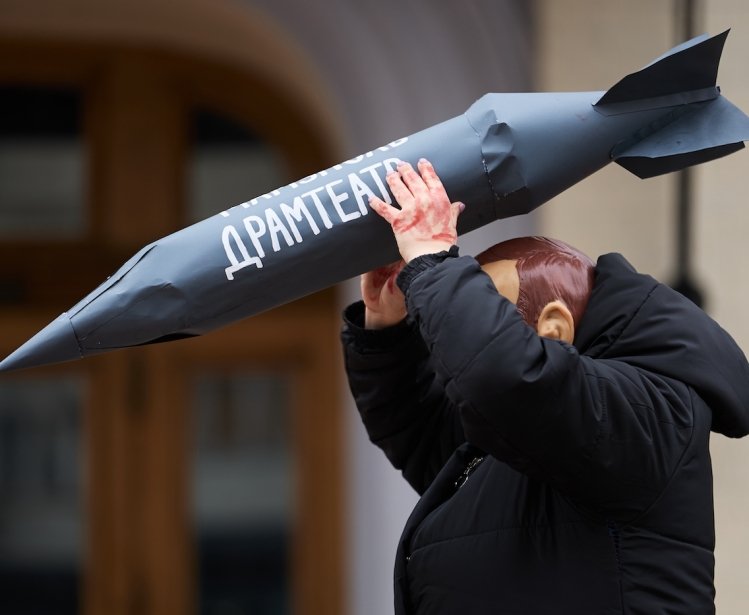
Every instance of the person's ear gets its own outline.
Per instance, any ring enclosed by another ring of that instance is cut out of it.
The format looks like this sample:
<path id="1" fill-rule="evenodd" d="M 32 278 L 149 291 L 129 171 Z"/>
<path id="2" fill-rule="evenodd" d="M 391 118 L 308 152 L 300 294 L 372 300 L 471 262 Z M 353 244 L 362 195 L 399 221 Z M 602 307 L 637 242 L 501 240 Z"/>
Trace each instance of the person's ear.
<path id="1" fill-rule="evenodd" d="M 539 336 L 562 341 L 569 343 L 573 343 L 575 330 L 573 317 L 567 306 L 561 300 L 556 300 L 547 304 L 542 310 L 537 322 L 537 332 Z"/>

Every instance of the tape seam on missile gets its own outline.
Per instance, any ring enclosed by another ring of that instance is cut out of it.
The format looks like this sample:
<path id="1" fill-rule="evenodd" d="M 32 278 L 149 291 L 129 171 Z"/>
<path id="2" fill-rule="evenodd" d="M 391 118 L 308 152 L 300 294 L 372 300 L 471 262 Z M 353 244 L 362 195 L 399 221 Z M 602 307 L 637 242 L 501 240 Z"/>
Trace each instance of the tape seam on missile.
<path id="1" fill-rule="evenodd" d="M 720 96 L 720 89 L 715 85 L 710 87 L 650 98 L 644 98 L 632 101 L 612 103 L 600 103 L 600 100 L 593 104 L 594 109 L 600 113 L 607 116 L 638 112 L 644 110 L 671 107 L 679 105 L 686 105 L 713 100 Z"/>
<path id="2" fill-rule="evenodd" d="M 76 345 L 77 345 L 80 358 L 84 358 L 85 356 L 83 347 L 78 332 L 73 324 L 72 318 L 68 315 L 68 311 L 63 313 L 66 317 L 67 321 L 73 332 L 74 337 L 76 341 Z"/>
<path id="3" fill-rule="evenodd" d="M 479 148 L 481 155 L 481 161 L 490 190 L 496 201 L 498 197 L 497 193 L 492 181 L 489 170 L 483 145 L 485 135 L 487 131 L 485 131 L 483 136 L 472 122 L 468 114 L 473 105 L 464 113 L 467 123 L 474 132 L 478 140 Z M 497 120 L 496 116 L 493 112 L 488 112 L 484 115 L 493 115 L 495 120 Z M 477 100 L 474 105 L 478 102 Z"/>
<path id="4" fill-rule="evenodd" d="M 140 262 L 153 250 L 158 246 L 158 242 L 153 242 L 143 248 L 130 259 L 130 264 L 125 271 L 121 270 L 128 264 L 126 263 L 95 290 L 95 296 L 93 293 L 88 296 L 83 298 L 80 302 L 72 307 L 68 312 L 73 316 L 78 314 L 89 305 L 96 300 L 102 295 L 119 284 L 133 269 Z"/>

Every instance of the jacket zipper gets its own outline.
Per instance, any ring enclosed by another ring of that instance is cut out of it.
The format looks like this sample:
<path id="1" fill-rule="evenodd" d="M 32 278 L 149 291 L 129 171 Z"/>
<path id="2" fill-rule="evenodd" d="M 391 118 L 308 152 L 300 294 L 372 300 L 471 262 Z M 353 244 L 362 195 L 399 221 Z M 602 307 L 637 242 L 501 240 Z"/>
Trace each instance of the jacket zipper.
<path id="1" fill-rule="evenodd" d="M 476 456 L 466 466 L 461 474 L 458 478 L 454 483 L 455 488 L 458 489 L 465 483 L 470 474 L 474 472 L 477 467 L 481 464 L 485 457 L 483 456 Z M 409 562 L 411 559 L 411 555 L 409 552 L 405 557 L 406 562 Z"/>
<path id="2" fill-rule="evenodd" d="M 621 535 L 620 528 L 615 522 L 611 521 L 607 521 L 608 532 L 613 544 L 615 554 L 615 558 L 618 569 L 621 571 L 620 546 L 621 542 L 620 539 Z"/>
<path id="3" fill-rule="evenodd" d="M 481 463 L 485 457 L 483 456 L 477 456 L 472 459 L 455 482 L 454 484 L 456 489 L 458 489 L 463 486 L 469 476 Z"/>

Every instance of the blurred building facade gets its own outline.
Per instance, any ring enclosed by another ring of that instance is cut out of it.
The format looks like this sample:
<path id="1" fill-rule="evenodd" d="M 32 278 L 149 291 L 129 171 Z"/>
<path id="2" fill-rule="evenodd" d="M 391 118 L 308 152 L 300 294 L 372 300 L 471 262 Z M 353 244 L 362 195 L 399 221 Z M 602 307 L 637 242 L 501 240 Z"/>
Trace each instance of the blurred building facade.
<path id="1" fill-rule="evenodd" d="M 487 91 L 601 90 L 671 47 L 679 37 L 679 0 L 629 2 L 474 0 L 459 3 L 303 2 L 296 0 L 137 0 L 0 1 L 0 354 L 6 354 L 75 302 L 145 243 L 262 192 L 458 114 Z M 195 340 L 122 351 L 73 364 L 2 376 L 0 385 L 0 613 L 34 613 L 56 604 L 56 612 L 93 614 L 268 613 L 372 615 L 391 611 L 394 544 L 416 497 L 364 435 L 343 382 L 337 338 L 340 308 L 358 295 L 358 283 L 352 281 Z M 506 237 L 538 232 L 565 239 L 592 255 L 620 250 L 639 268 L 668 282 L 675 271 L 675 178 L 640 181 L 618 168 L 607 168 L 528 216 L 493 224 L 461 239 L 461 249 L 469 254 Z M 747 349 L 749 326 L 743 321 L 742 232 L 749 220 L 739 204 L 745 153 L 698 168 L 694 176 L 693 274 L 706 295 L 708 309 Z M 745 554 L 749 547 L 746 444 L 715 439 L 718 607 L 722 613 L 742 613 Z M 731 101 L 749 110 L 749 86 L 739 76 L 749 45 L 749 12 L 739 0 L 703 0 L 698 6 L 700 28 L 714 33 L 732 26 L 719 81 Z"/>

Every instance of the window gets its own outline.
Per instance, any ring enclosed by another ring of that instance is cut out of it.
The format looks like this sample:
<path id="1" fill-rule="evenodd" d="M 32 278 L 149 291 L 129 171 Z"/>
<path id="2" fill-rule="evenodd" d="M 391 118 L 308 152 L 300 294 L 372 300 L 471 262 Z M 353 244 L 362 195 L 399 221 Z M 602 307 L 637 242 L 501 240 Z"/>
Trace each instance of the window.
<path id="1" fill-rule="evenodd" d="M 78 592 L 83 546 L 83 511 L 81 475 L 81 409 L 84 386 L 81 380 L 67 376 L 32 380 L 20 379 L 0 381 L 0 534 L 0 612 L 20 615 L 44 612 L 72 615 L 78 613 Z"/>
<path id="2" fill-rule="evenodd" d="M 188 222 L 196 222 L 286 184 L 281 162 L 277 154 L 267 143 L 227 117 L 201 108 L 192 113 L 192 144 L 188 175 Z"/>
<path id="3" fill-rule="evenodd" d="M 337 327 L 334 294 L 329 290 L 193 340 L 128 349 L 82 360 L 74 369 L 53 367 L 0 377 L 0 613 L 54 612 L 63 614 L 188 613 L 248 612 L 259 613 L 340 613 L 343 593 L 341 459 L 335 332 Z M 6 356 L 68 307 L 75 304 L 146 243 L 279 186 L 330 161 L 330 143 L 306 104 L 257 75 L 199 57 L 104 43 L 71 44 L 0 40 L 3 56 L 14 59 L 0 66 L 0 355 Z M 189 447 L 186 432 L 196 437 Z"/>
<path id="4" fill-rule="evenodd" d="M 81 130 L 82 101 L 80 93 L 75 89 L 23 86 L 0 86 L 0 239 L 78 238 L 85 233 L 84 183 L 85 153 Z"/>
<path id="5" fill-rule="evenodd" d="M 222 372 L 202 372 L 194 383 L 194 433 L 193 508 L 197 547 L 200 613 L 207 615 L 218 613 L 252 613 L 256 615 L 277 615 L 289 613 L 290 546 L 294 519 L 294 483 L 291 438 L 291 409 L 289 376 L 282 373 L 244 372 Z"/>

